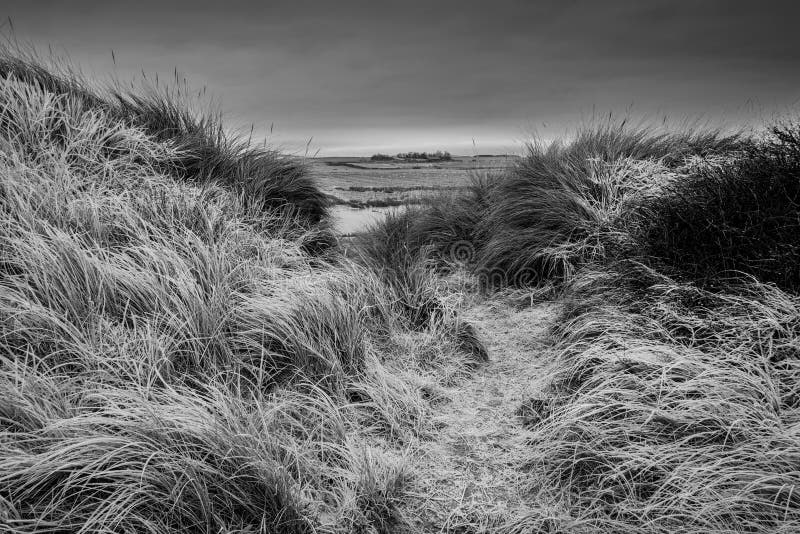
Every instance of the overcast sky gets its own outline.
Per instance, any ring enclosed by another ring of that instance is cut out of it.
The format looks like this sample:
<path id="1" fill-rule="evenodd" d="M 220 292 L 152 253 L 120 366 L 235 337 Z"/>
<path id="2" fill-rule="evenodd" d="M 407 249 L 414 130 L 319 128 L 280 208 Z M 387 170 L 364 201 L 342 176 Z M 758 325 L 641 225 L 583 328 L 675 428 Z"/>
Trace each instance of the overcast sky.
<path id="1" fill-rule="evenodd" d="M 304 152 L 307 141 L 323 155 L 446 149 L 456 153 L 519 151 L 522 142 L 533 133 L 549 138 L 580 121 L 610 112 L 659 118 L 665 114 L 677 121 L 692 117 L 732 126 L 756 122 L 797 109 L 800 98 L 800 1 L 673 0 L 585 1 L 432 0 L 394 2 L 331 0 L 177 2 L 161 1 L 70 1 L 4 0 L 0 8 L 12 20 L 15 39 L 64 52 L 89 75 L 101 77 L 114 73 L 125 80 L 144 72 L 170 78 L 175 68 L 197 88 L 203 87 L 220 102 L 230 124 L 248 128 L 251 122 L 263 137 L 275 126 L 269 141 L 295 152 Z"/>

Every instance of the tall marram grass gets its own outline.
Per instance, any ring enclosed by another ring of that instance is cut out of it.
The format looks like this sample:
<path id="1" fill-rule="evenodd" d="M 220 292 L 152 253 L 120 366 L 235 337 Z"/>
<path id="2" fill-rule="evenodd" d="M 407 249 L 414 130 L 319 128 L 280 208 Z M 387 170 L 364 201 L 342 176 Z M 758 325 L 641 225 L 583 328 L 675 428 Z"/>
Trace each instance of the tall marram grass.
<path id="1" fill-rule="evenodd" d="M 673 181 L 665 190 L 640 200 L 632 211 L 633 229 L 627 228 L 635 237 L 643 255 L 659 258 L 676 273 L 701 284 L 713 286 L 744 273 L 794 292 L 800 290 L 800 144 L 798 124 L 790 122 L 773 126 L 765 137 L 753 143 L 736 158 L 719 164 L 699 166 L 680 180 Z"/>
<path id="2" fill-rule="evenodd" d="M 0 526 L 9 532 L 386 532 L 405 524 L 401 506 L 414 477 L 393 446 L 429 430 L 428 406 L 423 397 L 424 378 L 410 364 L 387 357 L 402 349 L 397 336 L 425 333 L 430 343 L 455 357 L 459 350 L 448 345 L 448 330 L 437 324 L 409 324 L 409 312 L 398 305 L 395 292 L 374 272 L 334 254 L 311 255 L 308 244 L 322 242 L 327 231 L 317 191 L 298 167 L 272 152 L 254 151 L 232 143 L 214 126 L 178 107 L 177 101 L 102 97 L 77 78 L 57 76 L 29 61 L 4 57 L 0 71 Z M 452 309 L 440 302 L 443 315 L 453 317 Z"/>
<path id="3" fill-rule="evenodd" d="M 681 132 L 662 132 L 646 126 L 633 126 L 610 119 L 584 127 L 569 142 L 529 143 L 526 155 L 504 180 L 498 180 L 489 195 L 488 208 L 480 219 L 475 231 L 478 241 L 477 265 L 484 269 L 498 268 L 507 273 L 510 281 L 531 279 L 536 282 L 569 277 L 580 264 L 604 252 L 604 239 L 612 234 L 612 224 L 627 196 L 648 185 L 690 156 L 702 156 L 731 150 L 739 145 L 739 137 L 723 135 L 716 131 L 688 130 Z"/>
<path id="4" fill-rule="evenodd" d="M 494 176 L 476 177 L 466 192 L 443 195 L 414 213 L 407 227 L 405 241 L 412 252 L 423 252 L 439 263 L 460 263 L 470 268 L 487 286 L 543 284 L 552 281 L 565 281 L 584 263 L 627 248 L 629 239 L 617 226 L 620 215 L 628 209 L 631 199 L 670 181 L 683 172 L 686 165 L 697 158 L 722 157 L 748 146 L 748 141 L 738 135 L 725 135 L 715 130 L 690 128 L 685 131 L 666 131 L 645 126 L 638 127 L 610 119 L 581 129 L 567 142 L 532 142 L 518 164 Z"/>
<path id="5" fill-rule="evenodd" d="M 798 452 L 800 448 L 798 388 L 800 324 L 794 258 L 798 242 L 797 162 L 796 126 L 781 126 L 762 138 L 749 139 L 721 152 L 663 155 L 655 162 L 632 153 L 622 166 L 606 166 L 608 180 L 586 181 L 588 195 L 580 191 L 560 196 L 575 206 L 563 205 L 548 219 L 541 187 L 523 193 L 532 220 L 553 222 L 554 236 L 546 241 L 581 243 L 574 271 L 563 277 L 566 308 L 553 329 L 557 358 L 543 378 L 544 393 L 519 408 L 532 433 L 527 463 L 529 497 L 541 509 L 516 528 L 616 532 L 793 532 L 800 529 Z M 574 185 L 584 173 L 565 166 L 565 180 Z M 531 238 L 521 243 L 540 253 L 548 249 Z M 590 189 L 590 183 L 615 184 L 613 188 Z M 590 209 L 579 200 L 593 198 Z M 561 194 L 569 189 L 560 185 L 553 188 Z"/>
<path id="6" fill-rule="evenodd" d="M 559 355 L 546 379 L 549 388 L 544 396 L 527 405 L 527 420 L 532 423 L 533 436 L 528 460 L 531 497 L 536 503 L 550 503 L 563 530 L 579 525 L 606 532 L 794 532 L 800 528 L 799 409 L 800 358 L 798 353 L 800 298 L 754 280 L 737 294 L 708 291 L 676 282 L 638 264 L 625 264 L 601 270 L 584 270 L 573 282 L 571 301 L 555 330 Z"/>
<path id="7" fill-rule="evenodd" d="M 428 257 L 429 250 L 412 241 L 411 229 L 415 219 L 422 211 L 414 207 L 408 207 L 404 210 L 390 213 L 380 222 L 374 225 L 358 236 L 355 249 L 356 260 L 378 276 L 392 294 L 393 300 L 408 328 L 416 330 L 433 328 L 441 332 L 463 351 L 471 355 L 473 363 L 487 360 L 488 354 L 472 326 L 462 321 L 444 301 L 434 266 Z"/>
<path id="8" fill-rule="evenodd" d="M 101 87 L 87 81 L 75 71 L 45 63 L 33 53 L 3 47 L 0 51 L 0 77 L 17 80 L 52 95 L 65 95 L 84 109 L 102 110 L 111 118 L 142 130 L 156 140 L 170 144 L 176 151 L 159 161 L 159 169 L 196 183 L 217 183 L 239 194 L 244 201 L 262 209 L 281 209 L 307 228 L 318 225 L 327 218 L 328 201 L 323 192 L 317 188 L 299 160 L 285 156 L 276 151 L 256 146 L 224 129 L 219 113 L 209 110 L 195 110 L 188 90 L 178 82 L 161 86 L 145 86 L 138 92 L 123 88 L 121 84 L 109 87 Z M 331 242 L 329 238 L 313 243 L 319 247 Z"/>
<path id="9" fill-rule="evenodd" d="M 518 412 L 532 434 L 523 468 L 531 511 L 501 527 L 510 532 L 795 532 L 800 530 L 800 306 L 797 252 L 800 248 L 800 144 L 797 123 L 787 122 L 751 138 L 693 131 L 665 133 L 613 123 L 581 131 L 569 143 L 532 144 L 519 164 L 503 175 L 480 181 L 464 193 L 448 196 L 389 220 L 372 233 L 385 239 L 362 249 L 394 266 L 420 257 L 444 265 L 462 262 L 476 274 L 499 273 L 485 278 L 488 282 L 558 282 L 566 306 L 552 330 L 556 359 L 541 378 L 542 394 L 523 403 Z"/>

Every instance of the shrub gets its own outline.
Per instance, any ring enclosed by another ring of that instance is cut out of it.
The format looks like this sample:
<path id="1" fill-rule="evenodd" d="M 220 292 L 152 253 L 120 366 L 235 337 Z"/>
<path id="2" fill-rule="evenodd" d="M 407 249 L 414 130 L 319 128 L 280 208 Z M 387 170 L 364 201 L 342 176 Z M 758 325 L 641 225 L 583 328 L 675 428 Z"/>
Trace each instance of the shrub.
<path id="1" fill-rule="evenodd" d="M 395 156 L 399 159 L 418 160 L 443 161 L 451 161 L 453 156 L 448 152 L 437 151 L 433 153 L 421 152 L 412 152 L 400 153 Z"/>
<path id="2" fill-rule="evenodd" d="M 665 190 L 638 203 L 635 209 L 635 233 L 643 255 L 659 258 L 675 273 L 680 273 L 703 285 L 713 285 L 744 273 L 794 292 L 800 290 L 800 172 L 798 126 L 775 126 L 769 138 L 743 152 L 739 157 L 716 165 L 705 165 L 683 179 L 674 181 Z"/>

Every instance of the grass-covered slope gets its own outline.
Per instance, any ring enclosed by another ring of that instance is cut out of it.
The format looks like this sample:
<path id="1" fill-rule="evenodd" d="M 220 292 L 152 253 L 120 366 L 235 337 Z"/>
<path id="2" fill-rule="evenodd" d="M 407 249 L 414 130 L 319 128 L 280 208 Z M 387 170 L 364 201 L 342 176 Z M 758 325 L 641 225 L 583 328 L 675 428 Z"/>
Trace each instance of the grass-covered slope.
<path id="1" fill-rule="evenodd" d="M 339 256 L 335 249 L 308 248 L 309 243 L 330 243 L 321 195 L 299 165 L 274 152 L 246 147 L 229 140 L 216 122 L 194 115 L 168 94 L 139 97 L 96 92 L 75 78 L 61 78 L 30 62 L 7 56 L 0 60 L 0 512 L 0 530 L 18 532 L 384 532 L 406 524 L 400 506 L 413 480 L 399 449 L 408 438 L 428 432 L 425 368 L 468 361 L 451 343 L 462 327 L 451 309 L 440 303 L 442 313 L 421 322 L 376 274 Z"/>
<path id="2" fill-rule="evenodd" d="M 537 502 L 546 502 L 561 512 L 557 525 L 624 532 L 793 532 L 800 529 L 800 472 L 797 453 L 800 449 L 798 385 L 800 378 L 800 299 L 797 293 L 797 251 L 800 244 L 796 127 L 778 127 L 732 152 L 683 162 L 669 174 L 621 202 L 610 229 L 597 235 L 605 242 L 623 242 L 625 246 L 605 250 L 570 279 L 565 292 L 570 303 L 554 332 L 559 356 L 552 366 L 545 397 L 532 400 L 525 408 L 532 428 L 530 488 Z"/>
<path id="3" fill-rule="evenodd" d="M 800 529 L 800 472 L 798 465 L 800 408 L 798 384 L 800 380 L 799 325 L 800 297 L 754 281 L 737 293 L 713 292 L 677 282 L 634 264 L 580 272 L 571 291 L 571 302 L 555 330 L 558 358 L 553 362 L 544 395 L 530 401 L 521 409 L 533 433 L 530 445 L 528 485 L 532 501 L 547 505 L 553 514 L 536 518 L 532 525 L 557 525 L 565 531 L 640 532 L 794 532 Z"/>
<path id="4" fill-rule="evenodd" d="M 582 263 L 605 253 L 606 247 L 621 246 L 617 219 L 626 207 L 626 199 L 647 190 L 680 174 L 689 161 L 739 151 L 747 142 L 736 135 L 727 136 L 714 131 L 690 130 L 685 133 L 665 132 L 645 127 L 636 128 L 612 120 L 581 129 L 570 142 L 531 143 L 520 163 L 503 173 L 476 177 L 466 193 L 444 195 L 410 214 L 407 229 L 399 238 L 403 247 L 445 264 L 454 263 L 468 267 L 487 287 L 523 286 L 567 279 Z"/>
<path id="5" fill-rule="evenodd" d="M 71 70 L 43 64 L 35 55 L 4 49 L 0 53 L 0 77 L 14 79 L 52 95 L 64 95 L 82 108 L 103 112 L 111 119 L 142 130 L 156 141 L 168 144 L 176 150 L 157 162 L 160 171 L 200 184 L 215 182 L 239 194 L 243 202 L 261 209 L 282 209 L 305 226 L 319 225 L 327 216 L 328 199 L 315 185 L 299 160 L 286 157 L 276 151 L 253 146 L 249 139 L 244 140 L 225 131 L 219 113 L 192 111 L 190 92 L 178 82 L 158 87 L 142 87 L 139 91 L 126 90 L 120 84 L 99 88 Z"/>
<path id="6" fill-rule="evenodd" d="M 772 127 L 763 139 L 750 145 L 731 160 L 698 166 L 679 180 L 674 180 L 657 195 L 649 195 L 637 203 L 633 210 L 634 228 L 632 232 L 644 255 L 661 259 L 679 274 L 707 286 L 719 286 L 719 279 L 729 279 L 745 273 L 796 293 L 800 290 L 800 154 L 800 129 L 797 124 L 788 123 Z"/>
<path id="7" fill-rule="evenodd" d="M 751 137 L 656 132 L 604 125 L 580 132 L 571 142 L 532 146 L 519 165 L 503 175 L 478 180 L 467 194 L 452 195 L 398 216 L 372 231 L 386 236 L 391 245 L 364 247 L 365 253 L 399 266 L 408 257 L 432 260 L 445 272 L 454 265 L 472 272 L 485 285 L 556 285 L 566 306 L 551 334 L 556 358 L 541 381 L 542 392 L 518 408 L 529 433 L 529 450 L 522 466 L 531 513 L 508 527 L 510 532 L 795 532 L 800 530 L 800 401 L 800 302 L 797 273 L 800 245 L 800 175 L 797 124 L 788 123 Z"/>

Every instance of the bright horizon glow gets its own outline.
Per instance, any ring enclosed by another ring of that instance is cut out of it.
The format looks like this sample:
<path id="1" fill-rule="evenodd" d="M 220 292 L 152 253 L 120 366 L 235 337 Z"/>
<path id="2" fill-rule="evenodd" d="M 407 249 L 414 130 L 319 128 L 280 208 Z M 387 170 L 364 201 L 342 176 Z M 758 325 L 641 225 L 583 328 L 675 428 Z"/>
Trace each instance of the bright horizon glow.
<path id="1" fill-rule="evenodd" d="M 285 138 L 278 132 L 261 131 L 255 130 L 254 139 L 266 138 L 268 144 L 291 154 L 321 157 L 370 156 L 378 153 L 392 155 L 408 151 L 425 152 L 447 151 L 454 155 L 468 156 L 482 154 L 521 154 L 524 148 L 524 141 L 520 140 L 515 142 L 510 135 L 506 139 L 500 135 L 490 136 L 475 136 L 474 140 L 470 138 L 465 138 L 457 132 L 426 132 L 423 136 L 411 131 L 405 132 L 377 131 L 366 135 L 362 132 L 341 132 L 325 145 L 313 138 L 304 140 Z M 363 141 L 364 137 L 371 140 L 368 144 Z"/>

